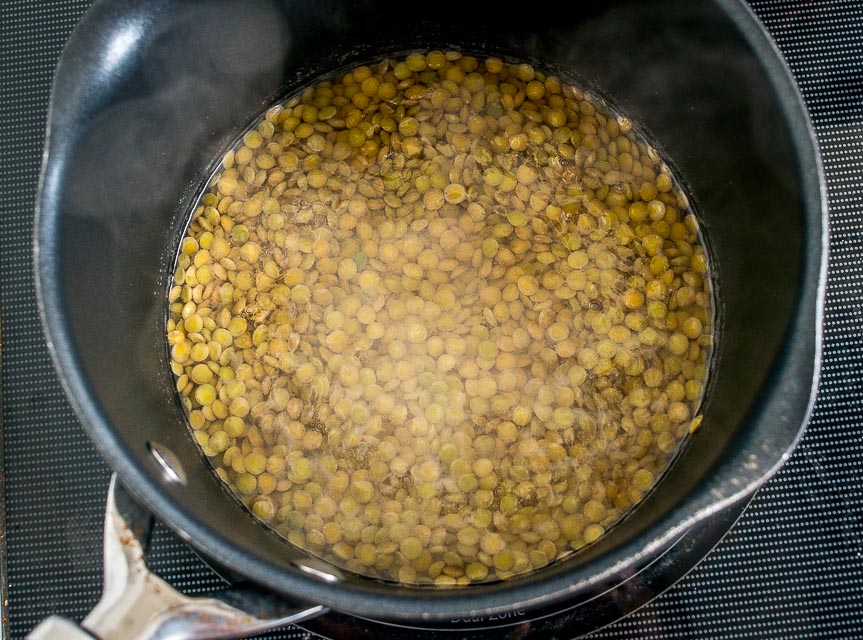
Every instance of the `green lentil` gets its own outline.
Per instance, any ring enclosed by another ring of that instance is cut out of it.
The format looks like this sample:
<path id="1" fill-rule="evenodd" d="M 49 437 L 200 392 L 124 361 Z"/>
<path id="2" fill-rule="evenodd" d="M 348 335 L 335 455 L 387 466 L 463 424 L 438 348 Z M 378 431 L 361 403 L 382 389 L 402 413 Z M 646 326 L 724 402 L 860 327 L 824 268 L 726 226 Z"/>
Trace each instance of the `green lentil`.
<path id="1" fill-rule="evenodd" d="M 610 113 L 594 98 L 528 66 L 434 50 L 348 71 L 277 106 L 226 153 L 181 242 L 172 280 L 166 329 L 172 368 L 195 440 L 253 515 L 289 540 L 346 569 L 380 578 L 449 587 L 505 578 L 547 564 L 597 540 L 649 491 L 687 433 L 697 431 L 713 332 L 710 266 L 679 185 L 626 119 Z"/>

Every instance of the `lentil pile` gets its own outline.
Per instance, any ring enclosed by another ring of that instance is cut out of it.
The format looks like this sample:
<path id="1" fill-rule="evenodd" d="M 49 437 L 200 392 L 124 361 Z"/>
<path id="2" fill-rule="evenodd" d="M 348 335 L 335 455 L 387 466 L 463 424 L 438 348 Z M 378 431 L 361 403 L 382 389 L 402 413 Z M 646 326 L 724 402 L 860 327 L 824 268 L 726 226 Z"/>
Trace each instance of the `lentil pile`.
<path id="1" fill-rule="evenodd" d="M 434 51 L 352 69 L 274 107 L 227 153 L 196 207 L 181 246 L 169 299 L 168 340 L 176 384 L 195 438 L 220 475 L 256 517 L 305 550 L 358 573 L 406 583 L 451 586 L 500 579 L 540 567 L 597 540 L 650 490 L 687 434 L 696 427 L 712 341 L 712 307 L 707 260 L 687 200 L 659 155 L 634 131 L 630 120 L 612 113 L 590 94 L 526 65 Z"/>

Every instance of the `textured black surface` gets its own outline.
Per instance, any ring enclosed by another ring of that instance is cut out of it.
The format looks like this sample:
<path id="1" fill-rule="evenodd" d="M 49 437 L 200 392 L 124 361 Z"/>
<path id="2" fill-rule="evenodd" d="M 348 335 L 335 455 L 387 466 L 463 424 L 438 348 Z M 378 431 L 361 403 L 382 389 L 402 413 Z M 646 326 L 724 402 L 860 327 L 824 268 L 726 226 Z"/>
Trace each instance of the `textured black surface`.
<path id="1" fill-rule="evenodd" d="M 828 181 L 832 236 L 824 340 L 824 362 L 818 403 L 806 437 L 788 465 L 761 492 L 724 542 L 690 575 L 656 601 L 592 637 L 601 638 L 863 638 L 863 357 L 863 3 L 826 0 L 778 2 L 772 0 L 752 3 L 789 62 L 806 99 L 820 143 Z M 49 612 L 81 618 L 98 598 L 101 587 L 101 524 L 108 473 L 70 411 L 51 366 L 38 321 L 31 267 L 32 212 L 42 148 L 45 118 L 52 71 L 67 36 L 89 3 L 85 0 L 42 2 L 3 0 L 0 4 L 0 288 L 3 418 L 5 462 L 10 637 L 19 638 Z M 161 527 L 149 562 L 160 573 L 187 592 L 205 591 L 219 584 L 208 569 Z M 296 638 L 302 634 L 285 631 L 270 638 Z"/>

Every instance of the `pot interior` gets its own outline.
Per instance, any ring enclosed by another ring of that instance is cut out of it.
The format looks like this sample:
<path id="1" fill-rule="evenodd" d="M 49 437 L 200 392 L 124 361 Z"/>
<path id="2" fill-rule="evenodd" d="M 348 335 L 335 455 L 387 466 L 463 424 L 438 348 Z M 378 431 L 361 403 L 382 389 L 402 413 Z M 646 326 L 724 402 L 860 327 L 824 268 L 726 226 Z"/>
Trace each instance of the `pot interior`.
<path id="1" fill-rule="evenodd" d="M 554 2 L 514 14 L 498 2 L 436 2 L 432 11 L 387 0 L 376 2 L 222 0 L 160 3 L 144 10 L 123 2 L 98 7 L 66 53 L 55 88 L 54 138 L 63 134 L 48 162 L 39 233 L 39 271 L 48 328 L 67 387 L 95 442 L 135 493 L 199 547 L 231 567 L 283 592 L 359 613 L 394 602 L 382 615 L 443 617 L 480 610 L 491 611 L 562 596 L 599 577 L 596 567 L 621 569 L 634 561 L 633 551 L 657 542 L 656 526 L 678 524 L 704 504 L 691 501 L 694 491 L 708 492 L 717 465 L 739 454 L 739 440 L 764 426 L 753 417 L 785 362 L 785 345 L 814 267 L 812 213 L 805 208 L 804 179 L 784 108 L 771 75 L 735 22 L 743 10 L 734 3 L 646 2 Z M 622 523 L 591 547 L 543 571 L 502 583 L 445 591 L 399 587 L 349 575 L 334 589 L 299 568 L 286 556 L 284 543 L 244 514 L 219 482 L 188 433 L 168 365 L 164 332 L 167 288 L 173 259 L 190 207 L 214 163 L 241 130 L 275 100 L 334 70 L 401 51 L 451 49 L 528 61 L 596 91 L 650 135 L 687 186 L 711 250 L 718 304 L 717 342 L 702 426 L 654 492 Z M 796 407 L 785 415 L 790 428 L 764 439 L 759 473 L 773 466 L 795 440 L 802 415 Z M 184 485 L 165 480 L 149 451 L 149 442 L 159 442 L 173 452 L 188 479 Z"/>

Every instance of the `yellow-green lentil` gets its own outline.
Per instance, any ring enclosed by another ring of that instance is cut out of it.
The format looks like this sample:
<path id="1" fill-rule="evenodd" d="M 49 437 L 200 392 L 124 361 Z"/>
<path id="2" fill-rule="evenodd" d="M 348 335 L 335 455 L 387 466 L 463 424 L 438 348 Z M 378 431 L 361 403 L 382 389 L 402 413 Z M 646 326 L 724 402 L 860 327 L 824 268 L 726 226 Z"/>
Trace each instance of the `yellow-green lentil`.
<path id="1" fill-rule="evenodd" d="M 589 94 L 526 66 L 435 51 L 349 71 L 278 105 L 225 156 L 180 245 L 169 301 L 168 338 L 177 385 L 198 443 L 253 514 L 288 539 L 338 565 L 377 577 L 442 587 L 500 579 L 544 565 L 598 539 L 651 489 L 685 436 L 702 424 L 698 412 L 711 350 L 712 305 L 709 263 L 678 185 L 636 132 Z"/>

